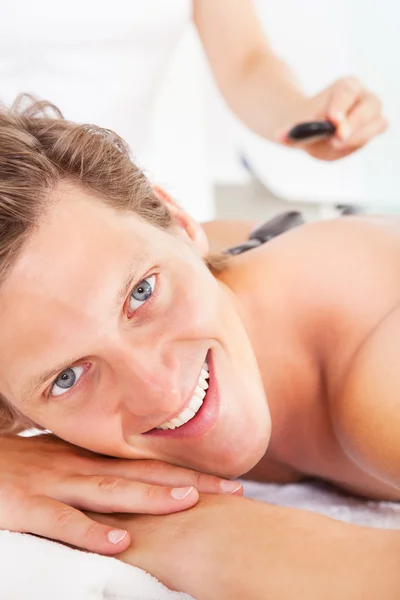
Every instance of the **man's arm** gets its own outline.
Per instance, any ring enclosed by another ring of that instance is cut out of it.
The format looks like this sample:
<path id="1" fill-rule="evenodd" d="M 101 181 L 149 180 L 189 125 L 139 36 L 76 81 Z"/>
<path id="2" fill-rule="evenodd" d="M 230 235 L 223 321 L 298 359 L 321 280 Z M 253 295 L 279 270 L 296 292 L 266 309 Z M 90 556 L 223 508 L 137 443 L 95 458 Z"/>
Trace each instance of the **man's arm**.
<path id="1" fill-rule="evenodd" d="M 167 464 L 161 461 L 140 459 L 136 460 L 110 458 L 93 453 L 63 441 L 52 435 L 44 434 L 36 437 L 0 436 L 0 529 L 30 533 L 57 540 L 101 554 L 115 554 L 128 547 L 130 540 L 129 532 L 112 529 L 88 518 L 80 509 L 108 512 L 146 512 L 157 514 L 178 510 L 185 510 L 198 501 L 198 491 L 214 493 L 223 492 L 220 478 Z M 230 482 L 233 493 L 237 482 Z"/>
<path id="2" fill-rule="evenodd" d="M 197 506 L 183 513 L 159 517 L 116 515 L 93 515 L 101 521 L 128 529 L 135 541 L 119 558 L 128 563 L 146 570 L 170 588 L 188 593 L 198 600 L 259 600 L 263 599 L 300 600 L 376 600 L 380 598 L 396 600 L 400 597 L 400 532 L 369 529 L 343 523 L 309 512 L 273 506 L 241 498 L 203 495 Z"/>

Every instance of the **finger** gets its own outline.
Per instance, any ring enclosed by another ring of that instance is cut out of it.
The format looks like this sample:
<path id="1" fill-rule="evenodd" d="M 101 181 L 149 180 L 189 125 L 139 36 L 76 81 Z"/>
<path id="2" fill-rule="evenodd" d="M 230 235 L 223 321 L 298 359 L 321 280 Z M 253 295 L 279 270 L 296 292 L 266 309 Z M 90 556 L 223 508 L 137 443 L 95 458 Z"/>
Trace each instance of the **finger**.
<path id="1" fill-rule="evenodd" d="M 374 137 L 384 132 L 387 128 L 387 120 L 381 116 L 370 122 L 356 131 L 349 137 L 342 141 L 336 140 L 332 140 L 332 145 L 336 150 L 347 151 L 351 151 L 360 148 L 370 141 Z"/>
<path id="2" fill-rule="evenodd" d="M 179 487 L 169 487 L 132 481 L 120 477 L 104 475 L 86 476 L 79 475 L 71 477 L 60 483 L 57 492 L 58 499 L 79 508 L 99 512 L 121 512 L 153 514 L 166 514 L 185 510 L 195 505 L 199 497 L 198 492 L 193 486 Z"/>
<path id="3" fill-rule="evenodd" d="M 129 479 L 145 483 L 178 487 L 193 486 L 201 493 L 238 493 L 242 488 L 239 482 L 224 479 L 211 475 L 172 465 L 163 461 L 140 459 L 133 460 L 117 459 L 100 459 L 96 465 L 96 474 L 107 475 Z M 91 475 L 95 469 L 91 467 Z"/>
<path id="4" fill-rule="evenodd" d="M 129 546 L 131 541 L 129 533 L 125 530 L 98 523 L 82 513 L 78 510 L 56 500 L 45 497 L 31 496 L 22 505 L 22 509 L 17 511 L 17 516 L 14 520 L 12 530 L 24 533 L 30 533 L 65 543 L 94 552 L 102 554 L 113 554 L 121 552 Z"/>
<path id="5" fill-rule="evenodd" d="M 336 137 L 341 139 L 349 133 L 347 118 L 349 113 L 359 100 L 361 95 L 366 94 L 365 90 L 358 80 L 354 78 L 347 78 L 339 81 L 332 89 L 332 93 L 326 109 L 326 117 L 330 120 L 337 126 Z"/>
<path id="6" fill-rule="evenodd" d="M 280 131 L 275 134 L 274 139 L 279 143 L 283 145 L 288 147 L 292 147 L 298 149 L 304 149 L 317 142 L 321 140 L 321 137 L 312 137 L 306 140 L 301 141 L 297 140 L 292 140 L 288 135 L 290 131 L 294 125 L 289 126 L 284 131 Z"/>
<path id="7" fill-rule="evenodd" d="M 347 137 L 350 137 L 374 120 L 381 116 L 381 103 L 377 97 L 371 94 L 365 94 L 360 100 L 349 114 L 347 119 L 347 123 L 349 128 L 349 134 Z M 346 139 L 348 138 L 341 138 Z"/>

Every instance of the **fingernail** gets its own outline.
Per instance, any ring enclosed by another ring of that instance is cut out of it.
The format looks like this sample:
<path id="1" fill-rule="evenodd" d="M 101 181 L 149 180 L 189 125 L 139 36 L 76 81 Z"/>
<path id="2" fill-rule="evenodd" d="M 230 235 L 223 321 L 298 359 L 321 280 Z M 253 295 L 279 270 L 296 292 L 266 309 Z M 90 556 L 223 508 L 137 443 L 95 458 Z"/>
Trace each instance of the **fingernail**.
<path id="1" fill-rule="evenodd" d="M 174 487 L 171 491 L 171 495 L 174 499 L 178 500 L 182 500 L 186 498 L 192 491 L 194 489 L 192 485 L 191 487 L 175 488 Z"/>
<path id="2" fill-rule="evenodd" d="M 113 530 L 108 533 L 108 539 L 111 543 L 116 545 L 117 544 L 123 540 L 126 536 L 127 535 L 127 531 L 121 530 Z"/>
<path id="3" fill-rule="evenodd" d="M 238 484 L 238 482 L 232 481 L 224 480 L 220 482 L 220 487 L 222 491 L 222 492 L 232 494 L 239 490 L 241 488 L 241 484 Z"/>

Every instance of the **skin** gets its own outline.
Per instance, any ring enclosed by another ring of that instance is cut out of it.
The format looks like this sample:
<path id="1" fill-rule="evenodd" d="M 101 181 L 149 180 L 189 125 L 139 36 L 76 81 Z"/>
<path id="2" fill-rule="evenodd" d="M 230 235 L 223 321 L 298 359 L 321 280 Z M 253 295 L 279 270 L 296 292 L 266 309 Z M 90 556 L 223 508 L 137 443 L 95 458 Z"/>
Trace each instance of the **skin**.
<path id="1" fill-rule="evenodd" d="M 235 114 L 252 130 L 269 140 L 303 149 L 315 158 L 323 160 L 336 160 L 350 154 L 363 146 L 386 129 L 387 122 L 382 113 L 382 106 L 378 97 L 354 77 L 347 77 L 336 81 L 312 97 L 306 95 L 285 63 L 277 56 L 267 40 L 250 0 L 193 0 L 193 19 L 216 82 L 222 95 Z M 306 144 L 292 143 L 286 133 L 298 122 L 328 119 L 337 126 L 337 131 L 331 138 L 313 139 Z"/>
<path id="2" fill-rule="evenodd" d="M 269 505 L 242 498 L 203 495 L 196 507 L 184 512 L 161 517 L 120 515 L 116 516 L 92 515 L 104 523 L 117 523 L 130 531 L 136 543 L 117 557 L 129 564 L 138 566 L 152 573 L 169 588 L 187 592 L 198 600 L 210 600 L 217 597 L 223 600 L 257 599 L 266 598 L 285 600 L 306 599 L 315 600 L 375 600 L 379 598 L 397 600 L 400 593 L 400 577 L 398 567 L 400 537 L 392 531 L 375 530 L 338 522 L 310 512 Z"/>
<path id="3" fill-rule="evenodd" d="M 345 489 L 368 497 L 397 500 L 399 496 L 399 445 L 397 439 L 398 421 L 395 410 L 399 384 L 395 362 L 397 342 L 393 333 L 398 326 L 399 274 L 397 264 L 399 248 L 399 221 L 394 218 L 350 218 L 309 225 L 290 232 L 257 250 L 238 256 L 221 278 L 238 294 L 244 310 L 243 316 L 259 363 L 271 413 L 273 428 L 268 453 L 249 474 L 250 478 L 292 481 L 311 476 L 325 478 Z"/>
<path id="4" fill-rule="evenodd" d="M 285 479 L 318 476 L 369 497 L 397 499 L 399 446 L 396 440 L 397 422 L 392 406 L 397 384 L 396 369 L 388 375 L 389 361 L 385 368 L 387 382 L 375 415 L 370 410 L 377 392 L 370 384 L 393 353 L 393 337 L 387 334 L 397 321 L 399 239 L 397 222 L 355 218 L 315 224 L 293 230 L 258 249 L 237 256 L 217 279 L 208 271 L 200 257 L 207 249 L 195 223 L 170 202 L 179 226 L 170 232 L 160 230 L 130 214 L 118 213 L 81 190 L 64 184 L 60 187 L 48 215 L 27 244 L 0 290 L 2 334 L 0 376 L 2 394 L 28 418 L 73 444 L 98 453 L 127 458 L 154 459 L 231 478 L 250 472 L 250 476 L 269 480 L 277 468 Z M 218 393 L 216 418 L 208 429 L 181 438 L 167 432 L 147 433 L 177 415 L 191 399 L 203 362 L 210 352 Z M 132 304 L 131 287 L 156 274 L 154 293 L 147 302 Z M 75 385 L 54 396 L 54 380 L 71 365 L 82 372 Z M 35 378 L 47 371 L 53 371 L 34 392 L 29 392 Z M 135 275 L 115 304 L 127 276 Z M 394 441 L 382 446 L 381 437 Z M 379 355 L 375 364 L 370 364 L 375 352 Z M 380 428 L 372 427 L 379 416 Z"/>
<path id="5" fill-rule="evenodd" d="M 134 214 L 119 214 L 78 190 L 64 186 L 42 226 L 30 240 L 1 289 L 3 334 L 0 373 L 3 395 L 34 422 L 38 423 L 69 442 L 99 453 L 128 458 L 158 459 L 207 472 L 222 473 L 234 477 L 246 471 L 264 454 L 270 434 L 270 419 L 258 366 L 232 294 L 212 276 L 182 228 L 174 235 L 139 221 Z M 221 387 L 219 418 L 207 435 L 171 441 L 165 436 L 147 436 L 143 434 L 165 422 L 181 411 L 191 398 L 203 364 L 211 347 Z M 66 361 L 70 365 L 83 366 L 85 370 L 75 389 L 62 396 L 51 397 L 50 389 L 58 373 L 53 373 L 33 395 L 26 393 L 32 378 Z M 159 282 L 152 300 L 133 316 L 128 306 L 131 287 L 155 272 Z M 134 273 L 135 277 L 116 306 L 116 299 L 127 277 Z M 25 296 L 26 278 L 38 284 L 32 296 Z M 62 227 L 71 219 L 84 225 L 82 229 Z M 244 430 L 253 430 L 253 444 L 241 435 Z M 30 307 L 34 296 L 37 318 L 32 318 Z M 17 318 L 12 326 L 6 326 L 12 311 Z M 232 381 L 231 368 L 238 370 L 238 376 Z M 243 397 L 250 399 L 243 411 Z M 26 332 L 19 337 L 14 334 L 17 330 Z"/>
<path id="6" fill-rule="evenodd" d="M 246 472 L 262 480 L 292 480 L 315 475 L 368 497 L 398 499 L 398 427 L 394 405 L 398 384 L 395 357 L 399 272 L 399 232 L 397 220 L 350 218 L 300 227 L 253 251 L 235 257 L 216 279 L 201 261 L 208 249 L 203 230 L 168 199 L 176 224 L 171 231 L 161 231 L 129 214 L 115 212 L 90 194 L 65 183 L 56 190 L 52 207 L 28 242 L 1 288 L 0 392 L 26 417 L 75 445 L 100 453 L 126 458 L 159 460 L 231 478 Z M 190 398 L 206 353 L 211 352 L 211 378 L 218 382 L 218 412 L 212 427 L 193 436 L 175 437 L 169 432 L 146 436 L 146 432 L 175 416 Z M 359 536 L 358 529 L 337 526 L 362 562 L 378 551 L 383 568 L 387 558 L 398 553 L 398 535 L 374 532 Z M 59 365 L 84 367 L 79 380 L 66 394 L 53 396 L 55 372 L 36 392 L 26 393 L 34 377 Z M 314 520 L 294 511 L 292 523 L 282 531 L 273 530 L 275 543 L 282 538 L 282 558 L 293 551 L 292 529 L 305 520 L 311 536 Z M 218 546 L 222 556 L 229 547 L 236 514 L 225 497 L 226 519 L 214 530 L 215 542 L 224 538 L 225 526 L 230 534 Z M 310 556 L 332 558 L 331 544 L 320 540 L 324 530 L 329 541 L 333 525 L 318 525 L 319 536 L 311 537 Z M 131 305 L 131 289 L 155 273 L 154 294 L 141 307 Z M 267 507 L 261 528 L 246 536 L 246 527 L 238 529 L 245 549 L 265 535 L 277 515 Z M 176 521 L 196 525 L 202 504 Z M 168 580 L 167 584 L 191 591 L 192 578 Z M 253 598 L 265 584 L 265 571 L 259 564 Z M 137 519 L 113 522 L 113 527 L 122 525 L 135 536 Z M 390 565 L 389 592 L 396 598 L 399 583 Z M 135 276 L 116 305 L 116 298 L 128 274 Z M 294 558 L 300 580 L 305 571 L 297 547 Z M 336 558 L 339 577 L 347 577 L 346 561 Z M 183 550 L 180 535 L 170 548 L 174 556 Z M 146 540 L 139 537 L 136 548 L 145 556 Z M 363 580 L 364 570 L 355 569 L 355 587 Z M 147 567 L 134 553 L 126 560 Z M 223 574 L 228 578 L 233 566 L 224 562 Z M 204 591 L 197 572 L 196 589 Z M 256 504 L 254 522 L 262 518 Z M 149 540 L 155 532 L 151 520 L 149 524 Z M 168 523 L 168 517 L 153 517 L 156 521 Z M 315 570 L 306 571 L 312 585 Z M 289 599 L 294 587 L 283 590 Z M 214 225 L 214 235 L 218 244 L 218 226 Z"/>
<path id="7" fill-rule="evenodd" d="M 1 436 L 0 441 L 0 526 L 18 531 L 28 531 L 100 553 L 114 553 L 128 547 L 131 539 L 129 531 L 113 531 L 111 527 L 94 521 L 79 510 L 146 512 L 157 514 L 185 510 L 198 502 L 198 492 L 241 494 L 239 486 L 195 470 L 183 469 L 157 459 L 139 459 L 135 461 L 111 460 L 106 456 L 83 450 L 54 436 L 29 441 L 15 436 Z M 217 84 L 229 106 L 247 126 L 268 139 L 284 144 L 290 144 L 286 133 L 297 122 L 310 119 L 330 119 L 337 127 L 336 135 L 329 139 L 312 141 L 306 145 L 295 144 L 318 159 L 331 160 L 343 157 L 366 144 L 387 127 L 379 99 L 354 78 L 347 78 L 337 81 L 313 97 L 307 97 L 299 87 L 286 65 L 274 54 L 265 37 L 249 0 L 193 0 L 193 18 Z M 95 447 L 115 447 L 116 455 L 132 455 L 130 413 L 127 409 L 124 424 L 113 421 L 115 438 L 106 442 L 108 433 L 100 444 L 96 440 Z M 262 478 L 268 476 L 281 481 L 300 477 L 299 472 L 270 454 L 267 462 L 265 458 L 251 474 Z M 262 449 L 269 436 L 269 424 L 241 454 L 241 464 L 230 465 L 226 462 L 229 476 L 244 469 Z M 219 224 L 214 224 L 215 234 L 211 244 L 221 248 L 241 242 L 246 236 L 239 236 L 242 226 L 230 224 L 222 230 Z M 40 423 L 44 409 L 25 410 L 26 406 L 17 404 L 18 412 L 29 413 L 28 424 Z M 196 247 L 199 237 L 198 230 L 183 217 L 181 223 Z M 20 307 L 26 314 L 19 316 L 25 327 L 33 317 L 32 302 Z M 228 335 L 239 341 L 243 323 Z M 387 468 L 388 454 L 380 459 L 379 473 Z M 242 373 L 254 371 L 250 364 L 241 363 Z M 150 449 L 143 446 L 134 450 L 135 457 Z M 115 376 L 118 370 L 105 360 L 111 374 Z M 178 463 L 177 452 L 171 450 L 169 456 Z M 259 403 L 257 408 L 265 415 L 260 423 L 269 421 Z M 177 486 L 182 499 L 171 496 Z M 207 250 L 200 244 L 196 251 L 202 255 Z M 248 397 L 256 399 L 258 394 L 249 389 Z M 51 251 L 61 243 L 56 235 Z M 376 481 L 366 492 L 376 493 Z M 83 434 L 81 425 L 76 432 L 79 440 Z M 393 491 L 390 487 L 382 490 L 385 495 Z M 154 453 L 166 454 L 161 446 Z M 221 456 L 221 448 L 217 446 L 216 457 Z M 45 334 L 50 336 L 53 321 Z M 372 452 L 374 460 L 378 455 L 375 447 Z M 212 458 L 213 469 L 220 469 Z M 26 354 L 29 344 L 21 350 Z M 241 394 L 247 383 L 242 382 Z M 138 424 L 135 419 L 134 437 Z M 44 337 L 41 330 L 37 338 Z M 372 463 L 369 455 L 367 467 Z M 230 451 L 226 448 L 226 460 Z"/>
<path id="8" fill-rule="evenodd" d="M 190 508 L 198 501 L 199 492 L 218 494 L 243 494 L 238 482 L 222 480 L 214 476 L 174 466 L 165 462 L 153 460 L 124 460 L 98 455 L 68 443 L 52 435 L 47 434 L 28 438 L 11 435 L 0 437 L 0 529 L 31 533 L 101 554 L 116 554 L 127 548 L 132 541 L 129 531 L 101 523 L 84 514 L 84 510 L 96 511 L 103 514 L 120 512 L 127 513 L 165 514 Z"/>

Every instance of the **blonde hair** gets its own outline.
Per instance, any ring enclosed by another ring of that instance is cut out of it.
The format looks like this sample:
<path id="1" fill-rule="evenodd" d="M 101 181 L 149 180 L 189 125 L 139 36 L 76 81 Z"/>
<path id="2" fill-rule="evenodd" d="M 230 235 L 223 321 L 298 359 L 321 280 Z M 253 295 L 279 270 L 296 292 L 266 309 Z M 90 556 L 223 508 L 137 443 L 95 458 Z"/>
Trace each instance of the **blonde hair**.
<path id="1" fill-rule="evenodd" d="M 60 182 L 69 181 L 97 195 L 98 199 L 120 211 L 132 211 L 155 226 L 166 229 L 172 225 L 173 219 L 166 205 L 153 188 L 143 173 L 131 160 L 126 143 L 115 132 L 92 125 L 78 124 L 65 120 L 57 107 L 47 101 L 38 101 L 27 95 L 20 95 L 10 108 L 0 107 L 0 285 L 14 264 L 28 239 L 51 204 L 52 198 L 51 193 Z M 32 427 L 40 428 L 17 411 L 0 392 L 0 433 L 17 433 Z M 214 274 L 222 272 L 227 266 L 227 255 L 221 253 L 206 257 L 205 263 Z"/>
<path id="2" fill-rule="evenodd" d="M 0 284 L 16 260 L 28 238 L 37 226 L 40 219 L 51 203 L 51 191 L 64 179 L 96 194 L 100 200 L 118 210 L 133 211 L 153 225 L 167 229 L 172 222 L 171 215 L 163 201 L 156 196 L 151 185 L 142 172 L 131 160 L 126 143 L 114 132 L 91 125 L 79 125 L 65 120 L 59 110 L 49 102 L 39 102 L 28 96 L 20 96 L 10 109 L 0 107 Z M 26 429 L 30 424 L 0 395 L 0 433 L 13 433 Z"/>

